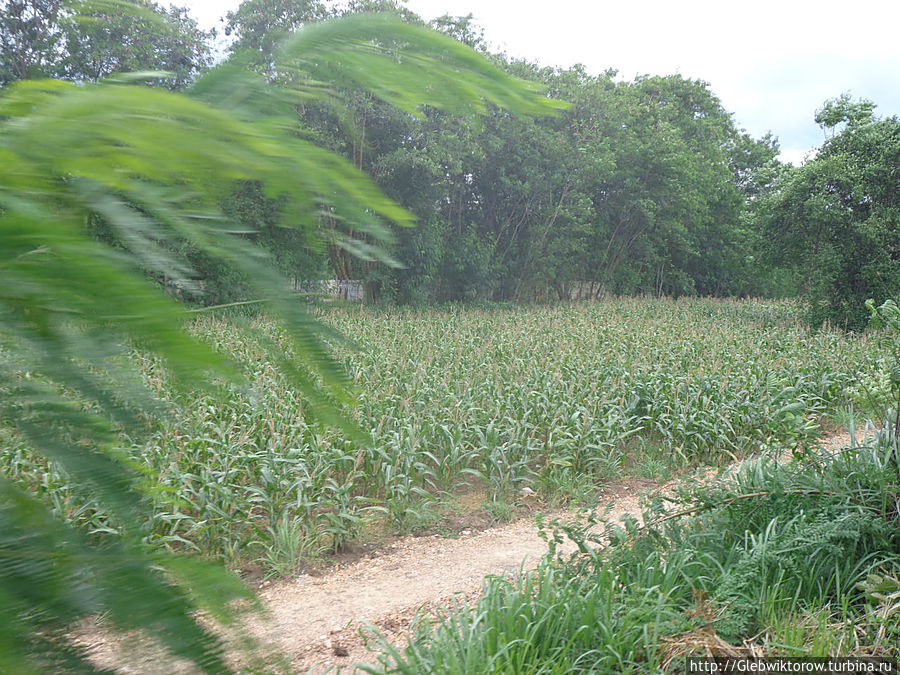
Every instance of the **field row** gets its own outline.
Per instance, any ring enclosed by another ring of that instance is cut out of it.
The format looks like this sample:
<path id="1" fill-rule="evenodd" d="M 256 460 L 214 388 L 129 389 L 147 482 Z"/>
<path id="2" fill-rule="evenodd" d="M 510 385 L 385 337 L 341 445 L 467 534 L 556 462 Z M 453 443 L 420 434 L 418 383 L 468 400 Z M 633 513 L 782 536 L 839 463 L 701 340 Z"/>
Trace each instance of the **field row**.
<path id="1" fill-rule="evenodd" d="M 155 517 L 149 527 L 153 537 L 167 545 L 220 557 L 235 565 L 259 558 L 275 574 L 357 537 L 365 517 L 379 517 L 397 532 L 409 531 L 435 517 L 441 503 L 461 485 L 476 483 L 486 490 L 487 505 L 501 515 L 525 485 L 552 500 L 589 499 L 594 485 L 627 472 L 655 476 L 698 462 L 721 462 L 767 445 L 799 446 L 816 436 L 816 420 L 844 406 L 858 370 L 881 354 L 877 340 L 825 331 L 812 332 L 797 321 L 791 304 L 751 302 L 620 300 L 596 304 L 555 307 L 424 310 L 345 308 L 323 308 L 322 318 L 352 339 L 356 346 L 334 346 L 357 388 L 359 403 L 350 413 L 372 441 L 365 447 L 307 421 L 302 400 L 271 363 L 261 336 L 280 337 L 264 318 L 201 318 L 195 331 L 236 358 L 249 370 L 254 387 L 187 396 L 170 393 L 160 364 L 144 362 L 145 378 L 180 411 L 133 450 L 136 459 L 154 469 Z M 33 459 L 25 447 L 9 437 L 4 471 L 29 477 L 35 489 L 67 515 L 98 531 L 116 525 L 68 488 L 65 476 Z"/>

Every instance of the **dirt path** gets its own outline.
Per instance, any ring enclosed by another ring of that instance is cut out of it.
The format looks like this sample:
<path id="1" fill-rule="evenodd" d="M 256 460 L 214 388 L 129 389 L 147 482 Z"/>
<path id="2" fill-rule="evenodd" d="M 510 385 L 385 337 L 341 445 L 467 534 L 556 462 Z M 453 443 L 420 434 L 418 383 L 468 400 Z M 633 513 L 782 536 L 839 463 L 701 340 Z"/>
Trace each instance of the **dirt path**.
<path id="1" fill-rule="evenodd" d="M 447 603 L 458 593 L 471 600 L 479 596 L 483 578 L 488 575 L 510 575 L 535 567 L 548 548 L 540 537 L 533 517 L 475 533 L 461 532 L 458 540 L 437 537 L 403 539 L 390 548 L 334 570 L 319 578 L 306 576 L 279 582 L 261 590 L 261 599 L 269 614 L 267 621 L 255 620 L 247 627 L 261 644 L 267 644 L 292 657 L 292 664 L 301 672 L 321 673 L 338 666 L 346 673 L 353 672 L 352 663 L 373 661 L 373 654 L 366 649 L 360 630 L 364 622 L 373 624 L 393 642 L 398 643 L 404 635 L 417 611 L 430 609 Z M 668 489 L 651 480 L 631 479 L 610 484 L 601 492 L 598 512 L 609 506 L 606 518 L 617 523 L 624 514 L 640 515 L 640 501 L 649 492 Z M 822 440 L 820 445 L 827 450 L 848 445 L 849 435 L 842 432 Z M 564 511 L 544 512 L 547 520 L 572 514 Z M 710 479 L 717 473 L 712 469 L 706 474 Z"/>
<path id="2" fill-rule="evenodd" d="M 456 595 L 471 601 L 478 597 L 485 575 L 513 575 L 536 566 L 547 548 L 532 517 L 482 531 L 462 530 L 455 539 L 438 536 L 402 538 L 384 550 L 375 551 L 354 562 L 332 567 L 320 576 L 303 575 L 263 585 L 258 593 L 266 613 L 245 618 L 242 628 L 260 644 L 256 654 L 262 663 L 272 665 L 277 653 L 285 656 L 295 672 L 323 673 L 331 667 L 351 674 L 353 663 L 374 661 L 359 630 L 367 623 L 374 625 L 394 643 L 400 643 L 416 613 L 446 604 Z M 96 627 L 87 626 L 76 639 L 91 646 L 95 663 L 125 673 L 170 675 L 195 672 L 189 663 L 176 663 L 154 656 L 131 640 L 98 634 Z M 601 491 L 599 510 L 609 507 L 606 518 L 615 522 L 626 514 L 639 515 L 641 498 L 653 490 L 666 490 L 655 481 L 634 479 L 613 483 Z M 848 444 L 848 434 L 835 434 L 821 442 L 825 449 Z M 233 656 L 236 667 L 247 665 L 246 655 L 236 649 Z M 572 514 L 564 511 L 543 511 L 547 520 Z"/>
<path id="3" fill-rule="evenodd" d="M 329 572 L 321 577 L 304 576 L 275 583 L 261 591 L 260 597 L 269 615 L 266 619 L 255 619 L 246 627 L 260 643 L 292 655 L 293 665 L 301 671 L 324 672 L 327 668 L 372 660 L 359 631 L 365 622 L 372 623 L 392 639 L 401 637 L 418 610 L 438 606 L 460 593 L 471 599 L 479 594 L 484 577 L 490 575 L 513 575 L 536 566 L 548 549 L 532 518 L 478 532 L 462 531 L 458 539 L 446 539 L 439 536 L 403 539 L 385 550 Z M 631 480 L 608 487 L 600 508 L 610 501 L 614 503 L 609 515 L 614 521 L 626 513 L 639 513 L 639 497 L 658 486 L 654 480 Z M 543 513 L 547 520 L 572 514 L 561 510 Z"/>
<path id="4" fill-rule="evenodd" d="M 259 595 L 265 613 L 246 615 L 239 628 L 258 644 L 251 654 L 240 648 L 229 649 L 229 658 L 236 670 L 250 666 L 253 672 L 274 672 L 322 673 L 337 668 L 347 674 L 354 672 L 353 663 L 376 661 L 360 631 L 366 623 L 374 625 L 395 644 L 400 644 L 417 612 L 430 610 L 461 596 L 470 601 L 478 597 L 486 575 L 510 576 L 534 568 L 547 550 L 547 543 L 540 538 L 534 515 L 515 522 L 479 531 L 462 529 L 454 539 L 435 536 L 402 538 L 351 563 L 331 567 L 319 576 L 305 574 L 260 585 Z M 112 634 L 89 619 L 73 632 L 73 641 L 89 649 L 91 661 L 97 666 L 123 674 L 152 675 L 186 675 L 198 672 L 191 663 L 170 658 L 157 646 L 141 636 Z M 608 517 L 616 521 L 625 513 L 638 514 L 641 496 L 660 487 L 655 480 L 631 479 L 610 485 L 600 491 L 600 510 L 610 504 Z M 537 509 L 548 521 L 574 515 L 569 511 Z M 225 642 L 235 644 L 241 639 L 232 635 Z"/>

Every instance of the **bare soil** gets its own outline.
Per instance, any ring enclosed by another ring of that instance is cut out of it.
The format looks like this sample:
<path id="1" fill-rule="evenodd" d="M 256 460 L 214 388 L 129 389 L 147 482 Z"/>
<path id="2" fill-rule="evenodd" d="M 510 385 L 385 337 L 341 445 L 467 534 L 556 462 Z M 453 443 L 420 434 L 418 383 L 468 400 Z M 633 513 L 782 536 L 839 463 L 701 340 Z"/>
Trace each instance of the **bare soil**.
<path id="1" fill-rule="evenodd" d="M 365 645 L 365 623 L 372 624 L 394 641 L 403 637 L 415 615 L 449 603 L 454 598 L 470 601 L 478 597 L 485 577 L 491 575 L 511 577 L 536 566 L 547 550 L 533 516 L 478 532 L 467 529 L 460 531 L 457 538 L 446 539 L 437 535 L 419 538 L 407 537 L 354 563 L 338 567 L 321 577 L 304 576 L 275 583 L 261 589 L 260 597 L 268 612 L 266 619 L 255 618 L 247 627 L 260 642 L 274 645 L 282 652 L 293 654 L 293 663 L 300 671 L 324 672 L 327 668 L 374 660 Z M 602 501 L 613 504 L 608 516 L 616 521 L 626 513 L 639 514 L 639 499 L 645 493 L 659 486 L 655 481 L 637 479 L 619 482 L 602 490 Z M 569 511 L 541 511 L 546 521 L 573 516 Z"/>

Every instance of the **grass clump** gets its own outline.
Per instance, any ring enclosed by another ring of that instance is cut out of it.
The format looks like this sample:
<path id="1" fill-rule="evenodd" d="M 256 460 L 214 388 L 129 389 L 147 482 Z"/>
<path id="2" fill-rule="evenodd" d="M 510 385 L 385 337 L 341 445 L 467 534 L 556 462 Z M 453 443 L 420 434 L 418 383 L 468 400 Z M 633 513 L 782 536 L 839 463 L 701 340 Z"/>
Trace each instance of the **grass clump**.
<path id="1" fill-rule="evenodd" d="M 683 484 L 673 502 L 656 498 L 644 511 L 644 526 L 631 519 L 596 533 L 595 520 L 564 531 L 578 543 L 580 552 L 568 560 L 553 559 L 517 579 L 488 579 L 482 598 L 470 608 L 458 604 L 432 620 L 423 620 L 416 635 L 403 649 L 380 644 L 385 650 L 369 673 L 489 673 L 494 674 L 683 672 L 683 658 L 695 650 L 731 650 L 731 655 L 900 655 L 896 638 L 900 631 L 900 476 L 894 444 L 885 432 L 869 445 L 827 456 L 779 462 L 768 456 L 741 464 L 725 481 Z M 602 538 L 608 546 L 594 548 Z"/>

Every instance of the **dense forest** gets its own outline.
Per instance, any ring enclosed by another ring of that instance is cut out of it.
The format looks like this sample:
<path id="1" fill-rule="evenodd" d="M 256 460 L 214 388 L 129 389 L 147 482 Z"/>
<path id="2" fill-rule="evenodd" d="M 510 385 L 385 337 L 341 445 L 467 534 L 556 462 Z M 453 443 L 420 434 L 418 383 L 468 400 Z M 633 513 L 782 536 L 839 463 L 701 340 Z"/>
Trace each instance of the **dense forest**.
<path id="1" fill-rule="evenodd" d="M 352 223 L 322 207 L 318 216 L 331 235 L 316 243 L 294 228 L 280 201 L 255 180 L 223 187 L 222 206 L 271 254 L 281 272 L 297 280 L 334 279 L 364 281 L 368 300 L 407 303 L 485 300 L 528 301 L 628 294 L 726 296 L 805 296 L 813 318 L 858 328 L 866 318 L 861 304 L 870 296 L 881 303 L 900 289 L 900 245 L 896 166 L 900 157 L 900 121 L 877 117 L 872 103 L 843 96 L 826 102 L 815 118 L 829 136 L 816 156 L 800 168 L 779 162 L 777 138 L 756 139 L 744 132 L 705 82 L 682 76 L 642 76 L 627 82 L 611 71 L 593 75 L 577 64 L 567 69 L 547 68 L 491 52 L 473 18 L 444 16 L 428 25 L 475 49 L 505 72 L 543 86 L 547 96 L 567 104 L 558 115 L 529 118 L 490 105 L 485 116 L 426 107 L 412 114 L 345 80 L 341 94 L 291 106 L 292 134 L 342 155 L 415 216 L 415 228 L 373 221 L 364 214 Z M 0 85 L 24 78 L 49 77 L 85 82 L 128 71 L 166 71 L 154 84 L 181 90 L 214 65 L 216 35 L 199 29 L 185 9 L 142 3 L 144 15 L 102 9 L 75 14 L 58 0 L 5 3 L 0 28 Z M 279 38 L 307 24 L 373 10 L 393 13 L 412 25 L 424 20 L 392 0 L 336 3 L 247 0 L 223 19 L 228 55 L 273 84 L 305 77 L 302 72 L 279 72 L 275 66 Z M 248 279 L 194 251 L 188 251 L 192 276 L 204 290 L 196 299 L 211 304 L 246 298 Z"/>

